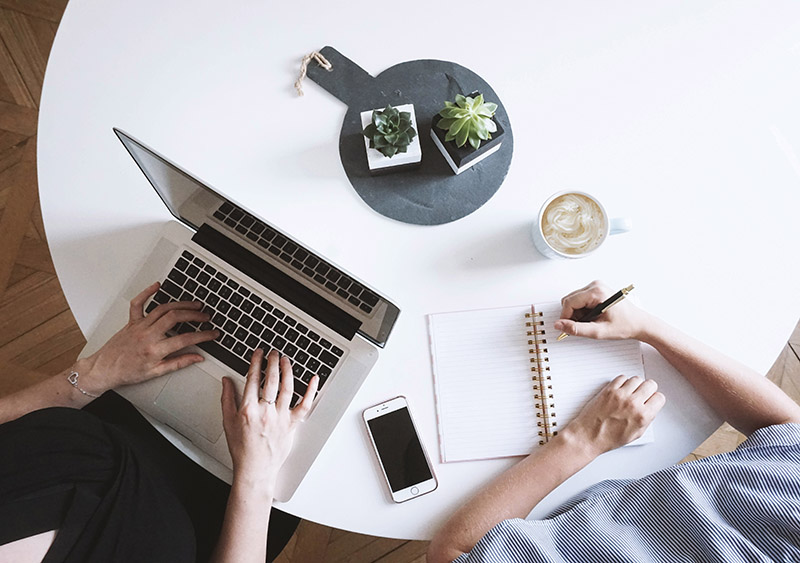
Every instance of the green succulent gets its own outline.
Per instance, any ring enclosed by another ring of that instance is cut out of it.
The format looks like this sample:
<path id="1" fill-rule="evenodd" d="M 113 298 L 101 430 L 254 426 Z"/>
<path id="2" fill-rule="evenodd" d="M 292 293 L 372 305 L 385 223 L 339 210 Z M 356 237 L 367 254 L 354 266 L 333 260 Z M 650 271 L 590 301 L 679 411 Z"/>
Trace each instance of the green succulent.
<path id="1" fill-rule="evenodd" d="M 411 112 L 402 112 L 388 104 L 383 111 L 374 110 L 372 116 L 372 121 L 363 131 L 364 136 L 370 140 L 369 147 L 378 150 L 385 156 L 390 158 L 399 153 L 405 153 L 417 133 L 411 124 Z"/>
<path id="2" fill-rule="evenodd" d="M 455 140 L 457 147 L 463 147 L 468 141 L 474 149 L 478 149 L 482 141 L 491 139 L 491 133 L 496 132 L 497 127 L 492 118 L 498 107 L 496 103 L 484 102 L 482 93 L 474 98 L 458 94 L 455 99 L 455 103 L 446 101 L 445 106 L 439 113 L 442 118 L 437 124 L 438 128 L 447 131 L 445 141 Z"/>

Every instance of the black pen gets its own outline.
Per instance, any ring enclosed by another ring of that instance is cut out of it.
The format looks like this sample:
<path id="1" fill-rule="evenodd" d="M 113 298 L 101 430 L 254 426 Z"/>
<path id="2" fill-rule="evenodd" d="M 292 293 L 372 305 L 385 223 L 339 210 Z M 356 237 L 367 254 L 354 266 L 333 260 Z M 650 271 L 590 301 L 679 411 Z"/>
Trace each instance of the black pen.
<path id="1" fill-rule="evenodd" d="M 622 289 L 601 303 L 579 318 L 574 320 L 577 322 L 592 322 L 614 305 L 622 300 L 635 288 L 632 284 L 627 287 Z M 557 341 L 560 341 L 569 336 L 568 334 L 563 332 L 558 336 Z"/>

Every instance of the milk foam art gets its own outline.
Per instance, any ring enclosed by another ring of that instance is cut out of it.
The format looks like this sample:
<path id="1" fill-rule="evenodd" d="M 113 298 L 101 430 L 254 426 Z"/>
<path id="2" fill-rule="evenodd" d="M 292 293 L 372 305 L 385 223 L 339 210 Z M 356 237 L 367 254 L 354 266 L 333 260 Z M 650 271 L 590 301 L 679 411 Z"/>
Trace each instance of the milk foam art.
<path id="1" fill-rule="evenodd" d="M 602 209 L 591 199 L 579 194 L 569 193 L 559 197 L 552 201 L 545 211 L 541 223 L 542 233 L 551 247 L 560 252 L 573 255 L 578 255 L 591 251 L 601 243 L 605 235 L 607 228 L 606 218 Z"/>

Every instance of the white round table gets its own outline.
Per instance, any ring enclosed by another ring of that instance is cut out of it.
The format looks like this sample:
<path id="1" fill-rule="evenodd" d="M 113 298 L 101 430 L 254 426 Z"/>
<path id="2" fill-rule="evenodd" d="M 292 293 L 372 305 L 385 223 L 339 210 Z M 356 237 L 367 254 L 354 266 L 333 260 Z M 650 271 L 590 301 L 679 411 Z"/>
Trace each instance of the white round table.
<path id="1" fill-rule="evenodd" d="M 38 158 L 41 200 L 49 243 L 62 286 L 82 331 L 90 333 L 110 299 L 120 291 L 169 214 L 110 129 L 119 126 L 390 296 L 403 309 L 388 346 L 295 496 L 279 508 L 323 524 L 373 535 L 425 539 L 467 497 L 516 459 L 435 465 L 441 487 L 434 493 L 398 506 L 388 501 L 360 419 L 361 409 L 399 394 L 407 395 L 428 450 L 436 457 L 437 437 L 425 314 L 554 300 L 598 277 L 616 288 L 635 282 L 643 306 L 762 372 L 771 367 L 800 315 L 797 246 L 800 236 L 800 105 L 800 5 L 789 1 L 772 3 L 767 11 L 761 2 L 535 3 L 521 2 L 403 3 L 391 9 L 360 0 L 345 3 L 184 0 L 137 2 L 70 0 L 49 60 L 41 103 Z M 400 61 L 429 58 L 459 62 L 488 80 L 505 104 L 514 131 L 514 159 L 503 186 L 485 206 L 462 220 L 433 228 L 403 224 L 374 213 L 353 191 L 340 164 L 337 146 L 345 106 L 308 80 L 301 99 L 292 88 L 302 55 L 330 44 L 374 75 Z M 647 374 L 657 380 L 669 401 L 655 423 L 655 443 L 607 453 L 547 498 L 531 515 L 539 517 L 577 491 L 603 478 L 638 477 L 679 460 L 709 435 L 720 422 L 675 373 L 647 351 Z M 612 238 L 592 257 L 575 261 L 547 261 L 534 250 L 528 232 L 541 204 L 551 193 L 575 187 L 595 194 L 613 215 L 633 218 L 634 231 Z"/>

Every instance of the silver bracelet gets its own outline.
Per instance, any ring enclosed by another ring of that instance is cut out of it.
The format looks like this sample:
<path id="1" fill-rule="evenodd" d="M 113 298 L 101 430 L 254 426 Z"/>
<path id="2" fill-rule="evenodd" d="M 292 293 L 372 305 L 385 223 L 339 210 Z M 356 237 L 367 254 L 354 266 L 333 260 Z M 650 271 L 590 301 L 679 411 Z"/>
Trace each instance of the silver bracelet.
<path id="1" fill-rule="evenodd" d="M 100 395 L 95 395 L 88 392 L 83 389 L 78 385 L 78 381 L 79 373 L 73 370 L 70 373 L 67 378 L 68 382 L 76 389 L 81 393 L 89 397 L 96 398 Z"/>

